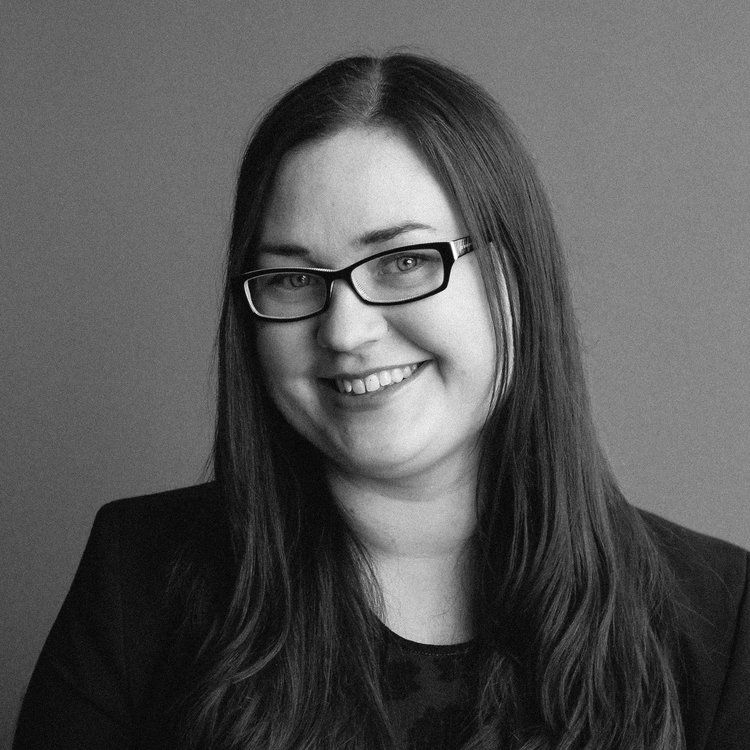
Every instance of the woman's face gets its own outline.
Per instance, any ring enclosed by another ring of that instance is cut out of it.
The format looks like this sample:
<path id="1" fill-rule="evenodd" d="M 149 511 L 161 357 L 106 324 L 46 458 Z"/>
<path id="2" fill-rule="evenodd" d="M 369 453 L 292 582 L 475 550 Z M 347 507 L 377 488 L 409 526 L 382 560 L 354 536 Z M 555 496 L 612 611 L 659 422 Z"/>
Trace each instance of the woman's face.
<path id="1" fill-rule="evenodd" d="M 384 479 L 414 477 L 436 468 L 464 470 L 476 462 L 472 451 L 491 404 L 497 351 L 489 309 L 475 254 L 471 252 L 455 262 L 447 289 L 433 296 L 403 305 L 370 306 L 358 299 L 345 281 L 335 281 L 330 308 L 316 317 L 294 322 L 258 322 L 258 352 L 268 392 L 288 422 L 329 458 L 333 468 L 357 476 Z M 409 244 L 457 239 L 467 234 L 461 218 L 426 164 L 404 138 L 386 129 L 350 128 L 291 152 L 283 161 L 266 211 L 256 263 L 257 267 L 306 266 L 339 269 L 378 252 Z M 341 392 L 337 384 L 348 389 L 345 380 L 353 386 L 353 392 Z M 390 378 L 392 385 L 376 387 Z"/>

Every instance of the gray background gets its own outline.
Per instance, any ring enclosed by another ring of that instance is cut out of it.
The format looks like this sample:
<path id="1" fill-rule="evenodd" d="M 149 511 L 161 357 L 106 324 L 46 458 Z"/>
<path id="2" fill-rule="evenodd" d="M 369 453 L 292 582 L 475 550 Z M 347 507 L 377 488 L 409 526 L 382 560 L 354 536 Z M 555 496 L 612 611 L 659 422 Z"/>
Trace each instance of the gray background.
<path id="1" fill-rule="evenodd" d="M 208 455 L 213 411 L 213 344 L 222 254 L 227 237 L 234 176 L 251 125 L 282 90 L 337 54 L 407 45 L 461 67 L 493 92 L 521 127 L 551 194 L 569 257 L 597 423 L 616 472 L 632 502 L 702 530 L 750 547 L 748 314 L 750 210 L 750 5 L 744 0 L 725 2 L 440 2 L 402 3 L 330 1 L 181 3 L 0 1 L 0 128 L 2 411 L 0 550 L 2 652 L 0 656 L 0 744 L 5 744 L 30 670 L 74 572 L 95 511 L 104 501 L 196 482 Z"/>

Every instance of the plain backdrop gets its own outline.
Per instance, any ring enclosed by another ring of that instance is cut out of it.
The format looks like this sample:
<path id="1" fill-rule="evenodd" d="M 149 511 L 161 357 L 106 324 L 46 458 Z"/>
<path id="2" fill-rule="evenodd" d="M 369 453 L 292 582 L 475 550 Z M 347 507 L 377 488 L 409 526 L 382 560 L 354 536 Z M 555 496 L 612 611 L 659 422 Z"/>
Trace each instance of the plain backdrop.
<path id="1" fill-rule="evenodd" d="M 549 189 L 568 256 L 597 425 L 617 475 L 632 502 L 700 530 L 750 547 L 749 469 L 750 443 L 750 260 L 750 5 L 746 0 L 662 2 L 523 0 L 516 2 L 393 2 L 337 0 L 174 2 L 88 0 L 52 2 L 0 1 L 0 304 L 2 347 L 1 543 L 0 744 L 7 742 L 30 671 L 73 575 L 97 507 L 108 500 L 197 482 L 209 453 L 213 415 L 213 347 L 223 252 L 227 238 L 234 179 L 243 145 L 259 115 L 283 90 L 336 55 L 405 47 L 438 57 L 472 75 L 498 98 L 519 126 Z"/>

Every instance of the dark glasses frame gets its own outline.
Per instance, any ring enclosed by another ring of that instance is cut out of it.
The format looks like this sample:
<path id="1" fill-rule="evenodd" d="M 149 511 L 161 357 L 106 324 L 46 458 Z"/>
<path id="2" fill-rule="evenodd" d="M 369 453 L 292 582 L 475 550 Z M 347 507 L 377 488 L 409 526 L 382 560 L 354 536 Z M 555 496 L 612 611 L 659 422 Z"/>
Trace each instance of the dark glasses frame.
<path id="1" fill-rule="evenodd" d="M 255 270 L 242 273 L 233 277 L 232 284 L 242 291 L 252 313 L 257 319 L 280 322 L 290 322 L 303 320 L 321 314 L 328 309 L 332 296 L 333 282 L 340 279 L 346 281 L 357 297 L 366 304 L 377 306 L 399 305 L 423 299 L 438 293 L 448 286 L 452 267 L 456 260 L 474 249 L 468 236 L 456 240 L 408 245 L 383 251 L 359 260 L 353 264 L 342 269 L 335 270 L 311 267 L 279 267 Z M 369 299 L 356 287 L 352 279 L 352 272 L 358 267 L 383 256 L 428 248 L 437 250 L 442 258 L 444 272 L 442 284 L 434 290 L 402 300 L 382 302 Z M 289 273 L 314 274 L 324 280 L 326 287 L 326 295 L 322 305 L 318 310 L 301 316 L 291 317 L 279 317 L 262 314 L 254 306 L 246 282 L 255 278 L 276 273 Z"/>

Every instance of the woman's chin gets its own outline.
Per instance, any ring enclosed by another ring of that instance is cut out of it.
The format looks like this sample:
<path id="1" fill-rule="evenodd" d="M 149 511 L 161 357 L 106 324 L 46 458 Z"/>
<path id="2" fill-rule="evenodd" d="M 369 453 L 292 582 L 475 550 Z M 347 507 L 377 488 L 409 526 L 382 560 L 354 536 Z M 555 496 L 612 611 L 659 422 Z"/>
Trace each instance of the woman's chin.
<path id="1" fill-rule="evenodd" d="M 380 443 L 370 443 L 366 446 L 347 446 L 346 450 L 329 450 L 325 451 L 330 463 L 331 469 L 351 476 L 378 481 L 396 481 L 422 475 L 429 471 L 430 467 L 438 462 L 427 445 L 420 446 L 410 445 L 403 440 L 395 442 L 391 440 Z"/>

